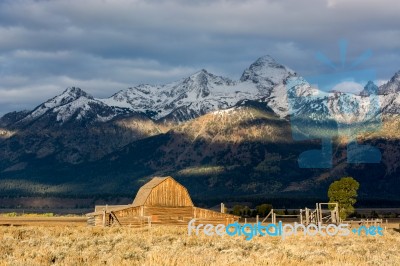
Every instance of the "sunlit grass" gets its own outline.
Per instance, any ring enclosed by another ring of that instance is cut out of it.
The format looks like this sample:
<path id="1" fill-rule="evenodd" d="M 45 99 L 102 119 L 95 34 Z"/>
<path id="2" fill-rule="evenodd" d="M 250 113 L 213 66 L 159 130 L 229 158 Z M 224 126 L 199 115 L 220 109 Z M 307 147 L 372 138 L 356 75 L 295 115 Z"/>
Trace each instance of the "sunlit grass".
<path id="1" fill-rule="evenodd" d="M 250 241 L 246 241 L 244 237 L 212 236 L 214 237 L 198 236 L 187 236 L 187 228 L 164 227 L 158 227 L 139 229 L 126 228 L 58 227 L 0 227 L 0 265 L 144 265 L 318 265 L 400 265 L 400 235 L 397 231 L 389 230 L 381 237 L 354 236 L 344 237 L 327 237 L 291 236 L 284 240 L 278 237 L 256 237 Z"/>
<path id="2" fill-rule="evenodd" d="M 8 213 L 1 213 L 0 216 L 5 217 L 54 217 L 54 213 L 27 213 L 19 214 L 15 212 L 10 212 Z"/>

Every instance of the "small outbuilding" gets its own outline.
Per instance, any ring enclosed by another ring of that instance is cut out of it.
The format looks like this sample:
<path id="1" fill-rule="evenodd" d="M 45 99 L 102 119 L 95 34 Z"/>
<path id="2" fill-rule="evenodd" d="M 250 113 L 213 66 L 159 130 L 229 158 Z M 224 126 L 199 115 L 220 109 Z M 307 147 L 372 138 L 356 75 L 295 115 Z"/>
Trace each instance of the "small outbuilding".
<path id="1" fill-rule="evenodd" d="M 111 206 L 105 205 L 95 207 L 95 211 L 87 214 L 88 220 L 88 224 L 94 226 L 123 226 L 166 225 L 178 225 L 187 226 L 188 222 L 195 218 L 197 224 L 201 223 L 206 224 L 228 224 L 237 221 L 240 217 L 233 215 L 201 208 L 195 207 L 186 188 L 171 177 L 155 177 L 140 188 L 132 204 L 126 205 L 115 205 Z"/>

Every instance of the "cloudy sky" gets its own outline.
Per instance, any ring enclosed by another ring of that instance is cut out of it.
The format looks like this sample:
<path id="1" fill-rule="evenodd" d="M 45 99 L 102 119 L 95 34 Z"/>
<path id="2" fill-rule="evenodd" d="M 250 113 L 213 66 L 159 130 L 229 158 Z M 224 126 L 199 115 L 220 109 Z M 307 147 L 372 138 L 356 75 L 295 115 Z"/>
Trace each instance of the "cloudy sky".
<path id="1" fill-rule="evenodd" d="M 97 97 L 107 97 L 119 90 L 141 83 L 164 83 L 185 77 L 203 68 L 215 74 L 227 76 L 237 80 L 245 68 L 259 57 L 268 54 L 304 76 L 327 74 L 333 69 L 316 60 L 316 52 L 325 53 L 341 70 L 347 71 L 352 62 L 366 50 L 372 50 L 372 56 L 357 67 L 375 69 L 379 81 L 388 80 L 400 67 L 400 0 L 263 0 L 197 0 L 191 1 L 167 0 L 87 0 L 83 1 L 65 0 L 1 0 L 0 8 L 0 114 L 14 110 L 30 109 L 61 92 L 67 87 L 77 86 Z M 348 40 L 347 64 L 342 67 L 338 44 L 341 39 Z"/>

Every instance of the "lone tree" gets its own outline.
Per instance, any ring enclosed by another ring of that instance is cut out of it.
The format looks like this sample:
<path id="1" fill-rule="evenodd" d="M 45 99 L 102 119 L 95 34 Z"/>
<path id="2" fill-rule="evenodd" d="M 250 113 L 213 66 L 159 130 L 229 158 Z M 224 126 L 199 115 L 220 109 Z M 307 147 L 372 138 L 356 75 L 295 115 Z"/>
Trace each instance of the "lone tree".
<path id="1" fill-rule="evenodd" d="M 354 204 L 356 203 L 357 191 L 359 187 L 359 183 L 351 177 L 342 177 L 341 179 L 332 183 L 329 187 L 328 192 L 329 202 L 335 202 L 339 203 L 339 214 L 341 219 L 345 219 L 350 214 L 354 212 Z"/>

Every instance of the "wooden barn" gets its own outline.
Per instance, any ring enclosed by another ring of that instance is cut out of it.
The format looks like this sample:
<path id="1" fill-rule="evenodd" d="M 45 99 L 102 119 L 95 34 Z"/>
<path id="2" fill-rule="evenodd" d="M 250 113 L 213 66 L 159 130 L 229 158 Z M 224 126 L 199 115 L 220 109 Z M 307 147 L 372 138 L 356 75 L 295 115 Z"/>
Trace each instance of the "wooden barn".
<path id="1" fill-rule="evenodd" d="M 186 226 L 191 219 L 196 218 L 196 224 L 200 223 L 221 224 L 228 224 L 238 220 L 240 217 L 224 213 L 201 208 L 195 207 L 186 188 L 171 177 L 167 177 L 156 177 L 151 180 L 140 188 L 132 204 L 126 205 L 115 205 L 111 206 L 105 205 L 95 207 L 95 212 L 87 214 L 88 220 L 88 224 L 94 226 L 139 226 L 150 225 L 179 225 Z"/>

